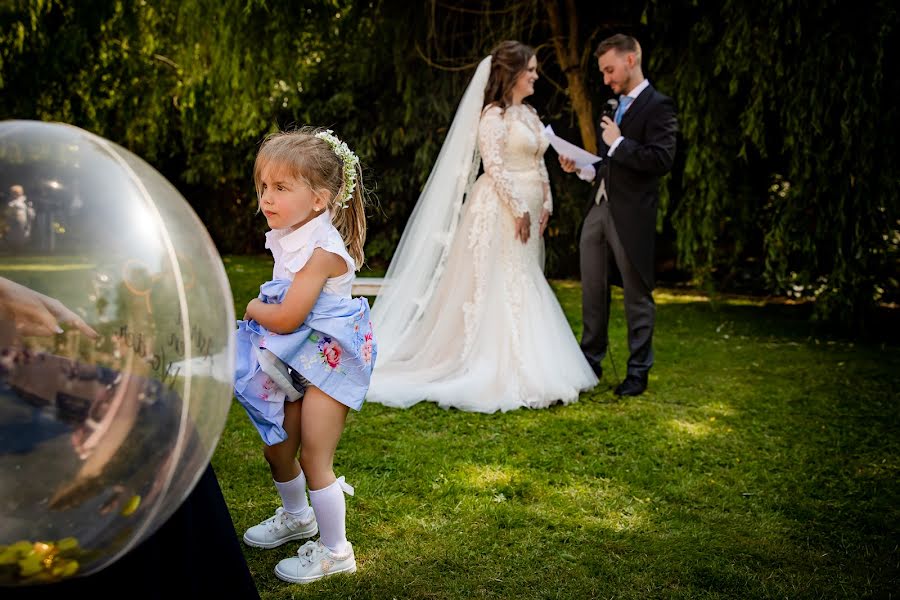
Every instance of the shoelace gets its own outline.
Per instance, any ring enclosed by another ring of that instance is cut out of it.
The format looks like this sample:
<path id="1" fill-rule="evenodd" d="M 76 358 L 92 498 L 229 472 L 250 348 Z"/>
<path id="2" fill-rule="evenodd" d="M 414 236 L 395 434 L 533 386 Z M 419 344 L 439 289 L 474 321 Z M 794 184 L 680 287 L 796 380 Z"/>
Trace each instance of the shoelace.
<path id="1" fill-rule="evenodd" d="M 288 517 L 287 512 L 286 514 L 282 506 L 276 509 L 276 514 L 271 518 L 267 524 L 267 527 L 270 532 L 275 532 L 282 527 L 286 526 Z"/>
<path id="2" fill-rule="evenodd" d="M 300 564 L 305 567 L 318 560 L 317 554 L 323 554 L 326 548 L 318 542 L 308 541 L 298 549 L 298 556 L 300 560 Z"/>

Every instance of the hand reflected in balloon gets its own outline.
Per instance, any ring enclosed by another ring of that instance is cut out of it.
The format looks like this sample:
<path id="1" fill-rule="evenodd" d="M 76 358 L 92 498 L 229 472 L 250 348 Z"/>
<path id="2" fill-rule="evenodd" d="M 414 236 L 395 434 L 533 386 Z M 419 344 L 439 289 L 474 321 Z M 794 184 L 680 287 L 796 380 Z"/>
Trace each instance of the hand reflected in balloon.
<path id="1" fill-rule="evenodd" d="M 64 332 L 60 323 L 73 326 L 92 339 L 98 338 L 98 333 L 85 323 L 83 319 L 56 299 L 45 295 L 0 276 L 0 317 L 13 324 L 18 335 L 27 336 L 50 336 Z"/>

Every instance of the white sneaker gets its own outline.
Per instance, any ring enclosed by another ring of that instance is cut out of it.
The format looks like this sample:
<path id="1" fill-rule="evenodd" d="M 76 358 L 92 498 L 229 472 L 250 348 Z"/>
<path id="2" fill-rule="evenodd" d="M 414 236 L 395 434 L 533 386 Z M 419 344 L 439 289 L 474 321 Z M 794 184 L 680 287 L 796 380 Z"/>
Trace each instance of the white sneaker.
<path id="1" fill-rule="evenodd" d="M 354 573 L 357 569 L 352 546 L 348 543 L 347 551 L 341 555 L 334 554 L 319 541 L 307 541 L 298 551 L 298 556 L 282 560 L 276 565 L 275 572 L 276 576 L 282 580 L 294 583 L 309 583 L 333 575 L 341 573 Z"/>
<path id="2" fill-rule="evenodd" d="M 283 507 L 279 507 L 274 516 L 247 530 L 243 537 L 244 542 L 250 546 L 267 549 L 273 548 L 292 540 L 312 537 L 319 531 L 313 511 L 309 510 L 310 516 L 306 521 L 285 511 Z"/>

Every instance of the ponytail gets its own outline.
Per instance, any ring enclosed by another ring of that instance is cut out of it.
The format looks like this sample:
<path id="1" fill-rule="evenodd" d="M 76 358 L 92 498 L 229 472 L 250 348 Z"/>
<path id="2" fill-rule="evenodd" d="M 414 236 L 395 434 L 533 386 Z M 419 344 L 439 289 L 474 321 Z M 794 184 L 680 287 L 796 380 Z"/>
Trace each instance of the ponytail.
<path id="1" fill-rule="evenodd" d="M 350 198 L 344 207 L 333 206 L 332 223 L 340 234 L 350 255 L 355 261 L 357 271 L 362 267 L 364 260 L 364 253 L 363 249 L 366 237 L 365 196 L 361 167 L 358 162 L 355 166 L 356 172 L 356 184 Z"/>

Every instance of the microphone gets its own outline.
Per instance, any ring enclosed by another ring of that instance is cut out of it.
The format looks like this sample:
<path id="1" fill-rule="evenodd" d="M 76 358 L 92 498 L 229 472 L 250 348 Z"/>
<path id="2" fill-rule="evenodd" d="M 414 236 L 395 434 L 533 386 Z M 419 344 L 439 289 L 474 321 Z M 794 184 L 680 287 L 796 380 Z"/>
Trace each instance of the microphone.
<path id="1" fill-rule="evenodd" d="M 614 120 L 615 114 L 619 106 L 619 102 L 617 98 L 611 98 L 606 101 L 606 105 L 604 107 L 601 112 L 601 117 L 606 116 Z"/>

